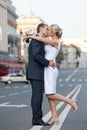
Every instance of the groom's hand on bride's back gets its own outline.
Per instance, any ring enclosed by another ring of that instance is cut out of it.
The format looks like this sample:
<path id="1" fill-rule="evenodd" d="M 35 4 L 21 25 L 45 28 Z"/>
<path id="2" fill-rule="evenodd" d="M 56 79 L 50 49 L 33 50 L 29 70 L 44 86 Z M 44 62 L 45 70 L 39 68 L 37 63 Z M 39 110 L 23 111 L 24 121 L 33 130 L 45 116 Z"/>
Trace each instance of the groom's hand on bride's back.
<path id="1" fill-rule="evenodd" d="M 52 66 L 50 67 L 55 68 L 56 65 L 55 64 L 53 60 L 50 60 L 49 62 L 49 66 Z"/>

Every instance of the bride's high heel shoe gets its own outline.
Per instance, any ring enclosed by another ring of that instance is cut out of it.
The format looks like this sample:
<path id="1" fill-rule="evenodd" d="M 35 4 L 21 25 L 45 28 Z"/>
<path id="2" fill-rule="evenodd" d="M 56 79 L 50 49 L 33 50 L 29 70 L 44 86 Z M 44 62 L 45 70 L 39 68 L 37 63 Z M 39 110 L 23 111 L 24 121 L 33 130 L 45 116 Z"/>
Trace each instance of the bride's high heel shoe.
<path id="1" fill-rule="evenodd" d="M 50 125 L 55 125 L 53 124 L 58 125 L 59 124 L 59 120 L 56 120 L 52 122 L 49 122 Z"/>
<path id="2" fill-rule="evenodd" d="M 53 123 L 56 125 L 60 124 L 59 123 L 59 120 L 58 120 Z"/>

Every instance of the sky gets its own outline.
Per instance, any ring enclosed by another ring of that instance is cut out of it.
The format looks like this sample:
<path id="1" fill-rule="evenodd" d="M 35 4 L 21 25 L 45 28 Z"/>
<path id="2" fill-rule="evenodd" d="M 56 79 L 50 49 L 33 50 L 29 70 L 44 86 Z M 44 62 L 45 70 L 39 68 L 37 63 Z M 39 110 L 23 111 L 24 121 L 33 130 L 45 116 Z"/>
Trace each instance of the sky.
<path id="1" fill-rule="evenodd" d="M 12 0 L 14 7 L 15 5 L 17 15 L 19 16 L 23 16 L 24 15 L 31 10 L 38 16 L 42 18 L 48 25 L 55 24 L 57 24 L 62 28 L 63 32 L 63 38 L 81 38 L 86 37 L 87 39 L 87 0 Z"/>

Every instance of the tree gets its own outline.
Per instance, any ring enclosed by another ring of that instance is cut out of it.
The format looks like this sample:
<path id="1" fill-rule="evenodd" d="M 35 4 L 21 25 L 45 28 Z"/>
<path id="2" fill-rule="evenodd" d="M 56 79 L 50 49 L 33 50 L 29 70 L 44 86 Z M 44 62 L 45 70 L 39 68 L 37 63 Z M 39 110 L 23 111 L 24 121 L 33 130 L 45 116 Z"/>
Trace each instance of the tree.
<path id="1" fill-rule="evenodd" d="M 61 61 L 64 60 L 63 50 L 62 49 L 62 45 L 59 52 L 59 53 L 56 59 L 56 62 L 59 68 L 60 68 Z"/>
<path id="2" fill-rule="evenodd" d="M 70 45 L 76 49 L 76 59 L 81 56 L 81 49 L 75 45 L 72 44 Z"/>

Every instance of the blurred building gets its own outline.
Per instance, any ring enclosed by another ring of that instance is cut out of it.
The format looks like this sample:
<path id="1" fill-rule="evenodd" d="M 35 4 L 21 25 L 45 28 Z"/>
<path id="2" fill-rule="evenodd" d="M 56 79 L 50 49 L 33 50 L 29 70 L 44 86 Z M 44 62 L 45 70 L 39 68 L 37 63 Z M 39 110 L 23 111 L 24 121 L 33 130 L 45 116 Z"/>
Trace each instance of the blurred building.
<path id="1" fill-rule="evenodd" d="M 76 50 L 77 49 L 73 48 L 70 44 L 67 49 L 67 67 L 70 68 L 75 68 L 76 66 Z"/>
<path id="2" fill-rule="evenodd" d="M 7 35 L 7 1 L 9 0 L 0 0 L 0 51 L 8 52 L 8 45 L 7 40 L 8 42 Z"/>
<path id="3" fill-rule="evenodd" d="M 32 31 L 30 32 L 35 32 L 36 34 L 36 29 L 38 24 L 42 22 L 44 22 L 44 20 L 43 20 L 39 17 L 35 15 L 35 13 L 31 10 L 24 16 L 20 17 L 16 20 L 17 24 L 17 34 L 20 34 L 21 32 L 24 33 L 28 30 Z"/>
<path id="4" fill-rule="evenodd" d="M 15 54 L 19 52 L 16 51 L 17 47 L 17 45 L 18 37 L 16 33 L 16 19 L 19 17 L 17 16 L 15 11 L 16 11 L 15 7 L 13 6 L 11 0 L 0 0 L 0 51 L 3 52 L 10 53 L 14 55 L 14 53 L 15 51 Z"/>
<path id="5" fill-rule="evenodd" d="M 76 62 L 75 64 L 76 60 L 76 49 L 74 48 L 70 45 L 62 44 L 62 45 L 63 59 L 61 63 L 60 68 L 75 68 L 76 66 Z"/>
<path id="6" fill-rule="evenodd" d="M 87 38 L 84 37 L 84 38 L 68 39 L 63 39 L 65 45 L 70 46 L 72 44 L 80 48 L 81 49 L 81 53 L 80 57 L 79 57 L 72 62 L 75 62 L 75 64 L 79 62 L 79 67 L 82 68 L 87 68 Z M 71 51 L 70 52 L 71 54 Z M 71 58 L 72 60 L 72 57 Z M 69 61 L 70 61 L 70 60 L 69 59 Z"/>
<path id="7" fill-rule="evenodd" d="M 10 0 L 0 0 L 0 74 L 3 75 L 7 73 L 9 72 L 7 71 L 11 72 L 15 71 L 17 72 L 24 67 L 22 65 L 17 63 L 16 57 L 18 54 L 18 44 L 19 38 L 16 33 L 16 20 L 18 17 L 16 13 L 16 10 L 14 6 L 12 5 L 12 1 Z"/>
<path id="8" fill-rule="evenodd" d="M 25 44 L 23 41 L 23 36 L 27 30 L 28 31 L 31 33 L 36 33 L 37 25 L 43 22 L 44 24 L 44 20 L 43 20 L 39 17 L 35 15 L 35 13 L 31 10 L 24 16 L 20 17 L 16 20 L 17 24 L 17 34 L 20 35 L 21 39 L 21 48 L 20 57 L 24 58 L 26 62 L 28 58 L 26 57 L 28 57 L 28 53 L 27 50 L 28 44 Z"/>
<path id="9" fill-rule="evenodd" d="M 18 15 L 16 13 L 16 8 L 12 5 L 12 1 L 10 0 L 8 0 L 7 5 L 7 29 L 8 43 L 8 52 L 15 57 L 18 55 L 18 43 L 19 37 L 17 36 L 16 29 L 16 20 L 18 17 Z"/>

